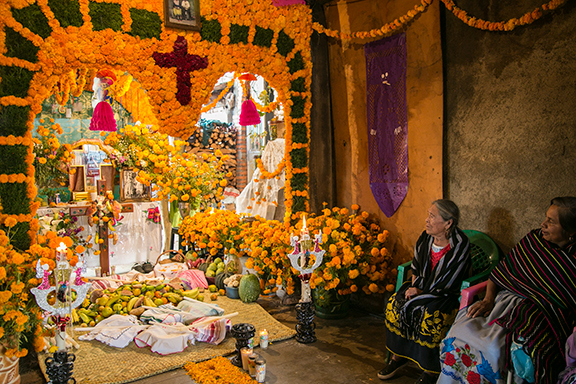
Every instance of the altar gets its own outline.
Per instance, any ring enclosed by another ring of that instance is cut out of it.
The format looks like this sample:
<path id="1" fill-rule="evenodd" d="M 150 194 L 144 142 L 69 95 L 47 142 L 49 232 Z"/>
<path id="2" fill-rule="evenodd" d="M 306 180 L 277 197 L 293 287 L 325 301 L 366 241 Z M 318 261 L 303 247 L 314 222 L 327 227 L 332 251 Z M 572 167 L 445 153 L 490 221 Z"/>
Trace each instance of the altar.
<path id="1" fill-rule="evenodd" d="M 155 210 L 157 207 L 160 212 L 160 202 L 131 202 L 132 208 L 131 212 L 122 212 L 123 217 L 116 229 L 118 237 L 116 244 L 109 240 L 109 265 L 114 268 L 116 273 L 121 273 L 129 271 L 135 263 L 150 261 L 153 264 L 163 251 L 165 242 L 162 220 L 158 222 L 148 219 L 150 209 Z M 37 212 L 38 217 L 49 215 L 53 217 L 57 212 L 64 211 L 72 212 L 76 209 L 86 207 L 86 202 L 74 204 L 61 204 L 54 207 L 40 207 Z M 100 256 L 94 255 L 94 251 L 99 247 L 95 246 L 92 250 L 86 250 L 85 255 L 88 275 L 95 276 L 97 267 L 101 267 L 100 262 Z M 78 226 L 85 228 L 80 234 L 85 238 L 91 235 L 95 237 L 98 227 L 88 225 L 88 217 L 84 215 L 78 215 Z"/>

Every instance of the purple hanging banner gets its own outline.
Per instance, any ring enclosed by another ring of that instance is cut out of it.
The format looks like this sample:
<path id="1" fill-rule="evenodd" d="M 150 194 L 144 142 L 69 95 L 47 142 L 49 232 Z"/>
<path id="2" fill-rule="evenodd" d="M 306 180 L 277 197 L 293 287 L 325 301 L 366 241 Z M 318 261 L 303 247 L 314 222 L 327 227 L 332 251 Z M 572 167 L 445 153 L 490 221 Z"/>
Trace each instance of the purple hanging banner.
<path id="1" fill-rule="evenodd" d="M 369 177 L 371 190 L 380 208 L 387 217 L 391 217 L 396 211 L 406 196 L 408 189 L 407 107 L 406 92 L 406 77 L 407 61 L 406 38 L 403 33 L 366 44 L 365 49 L 367 85 L 367 116 L 369 159 Z"/>

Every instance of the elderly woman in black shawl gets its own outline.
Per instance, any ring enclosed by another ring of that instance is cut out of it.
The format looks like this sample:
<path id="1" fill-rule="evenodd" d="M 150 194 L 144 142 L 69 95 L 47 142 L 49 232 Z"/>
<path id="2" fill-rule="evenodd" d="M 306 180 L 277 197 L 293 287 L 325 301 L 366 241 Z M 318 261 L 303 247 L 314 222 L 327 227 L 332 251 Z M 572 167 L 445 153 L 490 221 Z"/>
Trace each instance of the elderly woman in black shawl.
<path id="1" fill-rule="evenodd" d="M 459 209 L 452 201 L 444 199 L 434 201 L 428 211 L 425 230 L 417 241 L 412 266 L 412 279 L 404 283 L 397 293 L 391 297 L 386 309 L 387 347 L 394 355 L 387 366 L 378 373 L 378 377 L 383 380 L 391 379 L 401 367 L 411 359 L 424 371 L 417 383 L 433 383 L 440 371 L 439 356 L 439 345 L 453 322 L 458 311 L 461 282 L 468 276 L 470 264 L 469 239 L 457 226 L 459 219 Z"/>

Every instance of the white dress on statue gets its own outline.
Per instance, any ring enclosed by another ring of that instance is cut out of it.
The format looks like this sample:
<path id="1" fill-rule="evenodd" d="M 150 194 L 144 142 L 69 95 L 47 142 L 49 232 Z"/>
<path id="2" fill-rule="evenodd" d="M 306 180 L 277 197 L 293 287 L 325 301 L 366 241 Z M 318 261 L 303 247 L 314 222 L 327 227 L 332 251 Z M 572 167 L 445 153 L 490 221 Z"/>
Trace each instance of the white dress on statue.
<path id="1" fill-rule="evenodd" d="M 278 201 L 279 191 L 285 186 L 285 171 L 283 170 L 278 176 L 271 179 L 260 180 L 261 173 L 260 169 L 256 168 L 250 181 L 243 190 L 236 200 L 236 213 L 245 213 L 251 216 L 259 216 L 268 220 L 274 219 L 275 212 L 278 204 L 284 205 L 284 201 Z M 263 151 L 261 160 L 264 167 L 268 172 L 273 173 L 277 168 L 284 157 L 285 151 L 285 139 L 277 139 L 268 142 Z M 257 178 L 258 182 L 254 181 Z"/>

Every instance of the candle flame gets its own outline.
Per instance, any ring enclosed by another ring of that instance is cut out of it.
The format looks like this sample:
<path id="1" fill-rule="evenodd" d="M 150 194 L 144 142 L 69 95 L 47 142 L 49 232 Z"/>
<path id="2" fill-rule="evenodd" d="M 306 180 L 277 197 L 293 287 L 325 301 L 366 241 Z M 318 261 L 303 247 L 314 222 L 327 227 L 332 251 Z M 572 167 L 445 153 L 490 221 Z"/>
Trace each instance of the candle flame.
<path id="1" fill-rule="evenodd" d="M 66 247 L 65 243 L 61 242 L 59 247 L 57 249 L 58 252 L 65 252 L 67 251 L 67 247 Z"/>
<path id="2" fill-rule="evenodd" d="M 305 215 L 303 215 L 303 228 L 302 228 L 303 230 L 306 229 L 306 222 Z"/>

